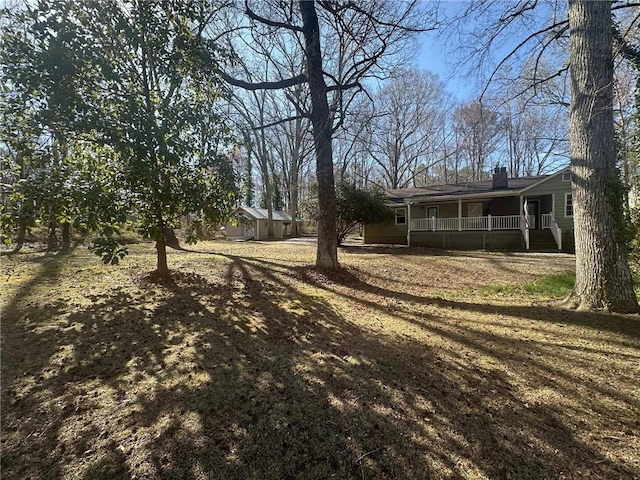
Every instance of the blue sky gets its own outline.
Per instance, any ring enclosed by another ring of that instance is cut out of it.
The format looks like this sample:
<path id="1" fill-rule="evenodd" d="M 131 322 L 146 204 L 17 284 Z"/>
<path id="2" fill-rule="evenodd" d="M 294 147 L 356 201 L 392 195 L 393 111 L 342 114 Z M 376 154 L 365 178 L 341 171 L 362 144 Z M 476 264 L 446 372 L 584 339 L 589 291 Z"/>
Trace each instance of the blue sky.
<path id="1" fill-rule="evenodd" d="M 460 100 L 466 98 L 472 94 L 476 85 L 466 75 L 454 71 L 453 65 L 457 59 L 455 51 L 445 50 L 444 41 L 437 31 L 423 33 L 420 42 L 421 49 L 416 60 L 417 67 L 436 73 L 446 83 L 448 91 L 457 96 Z M 442 20 L 453 17 L 461 13 L 468 6 L 468 2 L 461 0 L 444 0 L 439 3 L 439 19 Z"/>
<path id="2" fill-rule="evenodd" d="M 460 99 L 465 98 L 473 93 L 474 82 L 471 82 L 465 77 L 455 73 L 450 65 L 447 65 L 447 53 L 443 49 L 435 35 L 429 34 L 425 34 L 421 42 L 421 49 L 417 59 L 417 66 L 422 69 L 436 73 L 445 83 L 449 92 L 455 95 Z"/>

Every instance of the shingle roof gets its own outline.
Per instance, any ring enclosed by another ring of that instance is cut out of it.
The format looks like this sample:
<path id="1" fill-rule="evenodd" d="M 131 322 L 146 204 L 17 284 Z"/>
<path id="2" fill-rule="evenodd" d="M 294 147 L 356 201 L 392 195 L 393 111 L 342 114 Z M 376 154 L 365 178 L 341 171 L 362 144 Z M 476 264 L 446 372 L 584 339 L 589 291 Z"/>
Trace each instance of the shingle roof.
<path id="1" fill-rule="evenodd" d="M 261 219 L 268 220 L 268 210 L 263 208 L 243 207 L 239 207 L 232 213 L 235 215 L 241 212 L 253 219 Z M 272 216 L 273 220 L 288 222 L 292 221 L 291 217 L 286 213 L 282 211 L 272 210 Z"/>
<path id="2" fill-rule="evenodd" d="M 508 178 L 508 188 L 492 189 L 492 179 L 482 181 L 458 183 L 456 184 L 433 185 L 415 188 L 391 189 L 386 191 L 390 201 L 395 202 L 401 201 L 406 199 L 417 200 L 451 200 L 469 196 L 498 196 L 513 195 L 528 187 L 530 187 L 558 173 L 548 175 Z"/>

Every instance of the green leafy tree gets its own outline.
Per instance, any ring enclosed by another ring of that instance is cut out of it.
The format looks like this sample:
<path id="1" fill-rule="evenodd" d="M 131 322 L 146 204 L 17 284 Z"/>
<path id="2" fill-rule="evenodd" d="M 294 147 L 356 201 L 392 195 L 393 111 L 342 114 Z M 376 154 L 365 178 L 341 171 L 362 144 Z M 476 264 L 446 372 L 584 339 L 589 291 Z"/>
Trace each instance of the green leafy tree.
<path id="1" fill-rule="evenodd" d="M 116 263 L 126 252 L 117 242 L 118 229 L 123 220 L 122 210 L 128 210 L 128 218 L 145 236 L 156 240 L 158 272 L 168 273 L 166 250 L 168 229 L 177 227 L 181 216 L 187 213 L 195 215 L 188 241 L 195 241 L 197 232 L 206 221 L 222 221 L 235 203 L 236 192 L 231 164 L 225 152 L 232 140 L 229 131 L 214 107 L 222 96 L 215 72 L 226 56 L 204 33 L 217 8 L 215 2 L 200 0 L 176 2 L 118 1 L 114 0 L 82 2 L 43 0 L 35 6 L 27 5 L 26 9 L 34 20 L 31 26 L 42 44 L 52 45 L 64 38 L 58 49 L 62 59 L 74 59 L 67 84 L 82 102 L 73 102 L 65 111 L 75 134 L 91 141 L 101 156 L 108 150 L 112 171 L 103 170 L 97 186 L 107 190 L 89 189 L 92 196 L 87 200 L 94 210 L 87 215 L 87 225 L 101 233 L 93 249 L 107 262 Z M 51 72 L 63 67 L 52 58 Z M 41 78 L 35 85 L 47 83 Z"/>
<path id="2" fill-rule="evenodd" d="M 353 184 L 343 182 L 338 184 L 336 191 L 337 235 L 338 245 L 341 245 L 348 232 L 358 224 L 373 223 L 383 223 L 389 221 L 393 218 L 393 211 L 386 205 L 386 198 L 383 191 L 379 189 L 373 189 L 367 190 L 358 188 Z"/>
<path id="3" fill-rule="evenodd" d="M 4 241 L 14 241 L 17 251 L 21 247 L 27 229 L 39 222 L 50 226 L 49 247 L 53 248 L 56 241 L 55 229 L 61 225 L 63 233 L 63 246 L 69 247 L 71 222 L 76 209 L 73 203 L 73 187 L 68 155 L 73 124 L 83 110 L 83 97 L 77 94 L 75 73 L 82 62 L 77 46 L 74 23 L 68 21 L 58 1 L 46 4 L 52 11 L 40 11 L 27 4 L 22 8 L 2 11 L 5 22 L 0 53 L 3 74 L 0 92 L 0 140 L 4 146 L 3 171 L 12 172 L 3 183 L 3 207 L 1 211 Z M 55 23 L 57 34 L 51 35 L 48 28 Z"/>
<path id="4" fill-rule="evenodd" d="M 202 135 L 202 117 L 212 110 L 208 106 L 222 95 L 215 74 L 219 59 L 224 59 L 216 44 L 202 36 L 214 5 L 208 2 L 194 0 L 189 2 L 160 3 L 143 1 L 82 3 L 79 8 L 89 11 L 95 20 L 86 23 L 94 43 L 91 50 L 100 52 L 99 60 L 103 69 L 102 92 L 96 104 L 103 120 L 99 126 L 100 135 L 117 151 L 124 174 L 126 189 L 130 192 L 137 216 L 137 225 L 142 233 L 156 241 L 158 272 L 168 272 L 166 253 L 166 228 L 178 227 L 180 215 L 192 212 L 197 218 L 190 225 L 196 231 L 205 221 L 220 221 L 231 209 L 236 199 L 231 164 L 221 150 L 224 140 L 230 141 L 225 124 L 206 122 L 207 136 Z M 221 139 L 216 145 L 203 145 L 212 136 Z M 194 234 L 187 240 L 196 240 Z"/>

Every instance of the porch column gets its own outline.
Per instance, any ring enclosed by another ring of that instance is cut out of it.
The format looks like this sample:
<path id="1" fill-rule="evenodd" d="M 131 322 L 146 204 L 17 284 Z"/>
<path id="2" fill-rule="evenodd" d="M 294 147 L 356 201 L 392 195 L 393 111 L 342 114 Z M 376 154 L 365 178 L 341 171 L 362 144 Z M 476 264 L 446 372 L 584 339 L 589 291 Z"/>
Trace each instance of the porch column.
<path id="1" fill-rule="evenodd" d="M 407 246 L 410 247 L 411 222 L 411 202 L 408 202 L 407 205 Z"/>
<path id="2" fill-rule="evenodd" d="M 259 226 L 260 222 L 259 219 L 255 219 L 255 240 L 260 240 L 259 230 Z"/>
<path id="3" fill-rule="evenodd" d="M 462 201 L 459 197 L 458 202 L 458 231 L 460 231 L 462 230 L 461 226 L 462 210 Z"/>
<path id="4" fill-rule="evenodd" d="M 555 193 L 552 193 L 552 204 L 551 213 L 555 221 Z"/>

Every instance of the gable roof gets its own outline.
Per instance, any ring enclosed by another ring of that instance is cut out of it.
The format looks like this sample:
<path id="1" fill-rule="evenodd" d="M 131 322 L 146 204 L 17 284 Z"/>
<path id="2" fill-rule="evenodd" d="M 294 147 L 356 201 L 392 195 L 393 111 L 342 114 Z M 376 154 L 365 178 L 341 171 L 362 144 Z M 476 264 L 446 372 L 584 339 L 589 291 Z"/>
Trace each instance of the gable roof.
<path id="1" fill-rule="evenodd" d="M 233 215 L 243 215 L 253 220 L 258 219 L 268 220 L 268 209 L 248 207 L 241 206 L 234 210 Z M 287 222 L 292 222 L 291 216 L 284 212 L 283 211 L 273 210 L 272 215 L 273 220 Z"/>
<path id="2" fill-rule="evenodd" d="M 421 201 L 430 200 L 434 201 L 455 200 L 466 197 L 480 198 L 485 197 L 510 196 L 519 194 L 564 172 L 568 168 L 564 168 L 559 171 L 549 175 L 508 178 L 508 188 L 492 189 L 493 183 L 492 179 L 480 181 L 451 184 L 437 185 L 431 185 L 423 187 L 396 189 L 391 189 L 386 191 L 388 197 L 391 203 L 403 203 L 408 200 L 413 201 Z"/>

